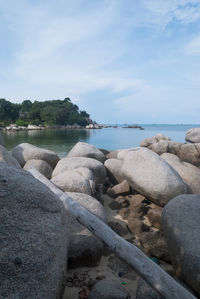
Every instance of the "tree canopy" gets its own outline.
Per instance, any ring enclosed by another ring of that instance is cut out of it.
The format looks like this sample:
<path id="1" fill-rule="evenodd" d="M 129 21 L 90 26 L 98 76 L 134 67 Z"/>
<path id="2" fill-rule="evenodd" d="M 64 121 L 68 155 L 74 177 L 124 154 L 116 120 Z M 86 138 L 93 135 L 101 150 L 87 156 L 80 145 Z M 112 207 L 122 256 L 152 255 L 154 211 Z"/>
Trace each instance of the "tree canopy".
<path id="1" fill-rule="evenodd" d="M 38 101 L 34 101 L 33 103 L 29 100 L 25 100 L 20 104 L 16 104 L 6 100 L 7 99 L 0 99 L 0 126 L 5 126 L 11 123 L 15 123 L 19 125 L 26 125 L 30 124 L 39 125 L 71 125 L 76 124 L 84 126 L 90 123 L 90 115 L 85 111 L 80 111 L 78 106 L 71 102 L 70 98 L 66 98 L 63 100 L 58 100 L 44 101 L 42 102 Z"/>

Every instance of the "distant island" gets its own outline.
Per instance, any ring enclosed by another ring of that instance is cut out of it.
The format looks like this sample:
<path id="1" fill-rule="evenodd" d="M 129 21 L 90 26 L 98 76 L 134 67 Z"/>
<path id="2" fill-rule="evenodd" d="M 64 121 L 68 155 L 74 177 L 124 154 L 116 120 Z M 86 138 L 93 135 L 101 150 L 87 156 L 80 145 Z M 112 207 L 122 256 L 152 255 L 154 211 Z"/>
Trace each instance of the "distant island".
<path id="1" fill-rule="evenodd" d="M 21 104 L 15 103 L 10 102 L 5 99 L 1 98 L 0 101 L 0 127 L 5 127 L 12 123 L 16 124 L 18 126 L 22 126 L 27 127 L 28 125 L 45 126 L 54 126 L 58 125 L 62 126 L 71 125 L 86 126 L 93 123 L 91 119 L 89 114 L 85 111 L 81 111 L 77 105 L 71 102 L 70 98 L 66 98 L 63 100 L 51 100 L 42 102 L 38 101 L 31 102 L 30 100 L 24 100 Z"/>

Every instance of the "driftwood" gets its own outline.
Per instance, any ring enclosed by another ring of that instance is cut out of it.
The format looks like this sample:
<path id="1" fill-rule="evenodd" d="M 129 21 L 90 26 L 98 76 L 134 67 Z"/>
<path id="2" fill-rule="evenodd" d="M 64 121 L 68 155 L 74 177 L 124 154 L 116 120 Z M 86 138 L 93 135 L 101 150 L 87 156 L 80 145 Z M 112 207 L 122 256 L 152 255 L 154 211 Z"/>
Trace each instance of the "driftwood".
<path id="1" fill-rule="evenodd" d="M 122 238 L 118 235 L 110 228 L 93 214 L 86 209 L 75 200 L 62 191 L 47 179 L 33 167 L 28 170 L 33 176 L 44 184 L 56 195 L 57 195 L 64 205 L 75 217 L 79 222 L 89 230 L 96 236 L 107 244 L 110 249 L 120 258 L 126 262 L 155 290 L 162 296 L 167 299 L 191 299 L 197 298 L 193 295 L 186 289 L 169 275 L 160 267 L 157 265 L 139 249 Z"/>

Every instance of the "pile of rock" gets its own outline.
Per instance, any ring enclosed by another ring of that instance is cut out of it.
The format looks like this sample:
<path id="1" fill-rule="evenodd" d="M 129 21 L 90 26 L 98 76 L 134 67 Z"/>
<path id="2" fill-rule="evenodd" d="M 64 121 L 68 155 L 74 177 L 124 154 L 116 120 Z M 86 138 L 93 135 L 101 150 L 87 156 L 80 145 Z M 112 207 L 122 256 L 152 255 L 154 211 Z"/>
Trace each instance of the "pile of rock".
<path id="1" fill-rule="evenodd" d="M 49 150 L 39 148 L 27 143 L 23 143 L 16 146 L 11 153 L 5 149 L 2 136 L 0 135 L 0 209 L 1 224 L 0 241 L 2 245 L 0 251 L 0 297 L 7 298 L 28 298 L 27 294 L 32 298 L 57 298 L 63 293 L 67 268 L 88 267 L 98 265 L 103 255 L 108 257 L 108 261 L 113 258 L 111 254 L 99 240 L 76 220 L 57 197 L 45 186 L 34 178 L 27 170 L 33 166 L 64 192 L 77 201 L 104 222 L 108 222 L 109 226 L 125 239 L 136 245 L 165 270 L 179 279 L 200 296 L 200 220 L 199 215 L 200 199 L 200 171 L 198 167 L 200 158 L 199 144 L 177 144 L 161 134 L 142 141 L 141 147 L 114 151 L 109 153 L 105 150 L 100 150 L 89 144 L 80 142 L 75 145 L 65 158 L 60 159 L 57 154 Z M 78 298 L 132 298 L 125 286 L 120 285 L 119 277 L 123 277 L 125 271 L 119 260 L 111 281 L 107 277 L 102 277 L 100 283 L 88 282 L 87 287 L 81 290 Z M 141 280 L 138 285 L 136 298 L 160 297 L 156 294 Z M 136 284 L 138 279 L 134 278 Z"/>

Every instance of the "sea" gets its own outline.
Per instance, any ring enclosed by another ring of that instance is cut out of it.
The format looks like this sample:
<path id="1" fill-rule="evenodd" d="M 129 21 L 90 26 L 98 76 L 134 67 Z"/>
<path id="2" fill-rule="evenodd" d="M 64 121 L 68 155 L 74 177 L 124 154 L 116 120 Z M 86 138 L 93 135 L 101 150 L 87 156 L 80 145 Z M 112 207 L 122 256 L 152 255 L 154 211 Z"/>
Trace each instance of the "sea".
<path id="1" fill-rule="evenodd" d="M 17 145 L 24 142 L 32 144 L 42 148 L 46 148 L 55 152 L 61 157 L 65 157 L 72 147 L 79 141 L 92 144 L 98 148 L 102 148 L 108 150 L 127 149 L 125 148 L 137 147 L 143 139 L 156 135 L 157 133 L 161 133 L 169 137 L 174 141 L 181 142 L 185 142 L 185 133 L 191 128 L 196 127 L 200 127 L 200 125 L 187 124 L 141 124 L 144 130 L 133 128 L 124 128 L 124 125 L 117 125 L 117 128 L 89 129 L 72 130 L 68 129 L 54 129 L 36 130 L 26 131 L 10 132 L 12 131 L 3 132 L 6 148 L 10 150 Z"/>

